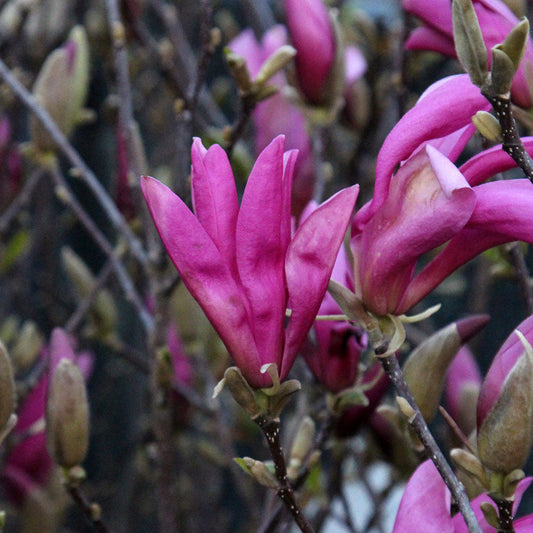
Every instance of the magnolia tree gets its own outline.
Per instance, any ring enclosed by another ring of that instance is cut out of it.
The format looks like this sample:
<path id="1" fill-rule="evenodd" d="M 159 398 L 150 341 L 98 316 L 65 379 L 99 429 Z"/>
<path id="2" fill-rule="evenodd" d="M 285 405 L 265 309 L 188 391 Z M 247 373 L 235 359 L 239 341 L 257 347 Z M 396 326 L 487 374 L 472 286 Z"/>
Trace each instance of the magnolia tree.
<path id="1" fill-rule="evenodd" d="M 85 2 L 7 0 L 0 9 L 0 525 L 8 531 L 194 531 L 501 532 L 533 532 L 533 506 L 528 504 L 533 440 L 533 300 L 528 243 L 533 243 L 533 122 L 533 50 L 527 17 L 530 3 L 518 0 L 412 0 L 375 2 L 306 0 L 173 3 L 164 0 Z"/>

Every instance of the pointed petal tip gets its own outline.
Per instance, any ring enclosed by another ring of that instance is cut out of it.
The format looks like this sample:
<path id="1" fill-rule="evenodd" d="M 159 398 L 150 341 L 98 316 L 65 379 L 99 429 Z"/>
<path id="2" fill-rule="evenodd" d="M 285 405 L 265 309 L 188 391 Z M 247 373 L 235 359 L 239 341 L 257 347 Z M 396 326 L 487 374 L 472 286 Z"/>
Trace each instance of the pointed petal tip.
<path id="1" fill-rule="evenodd" d="M 469 340 L 480 331 L 485 327 L 490 320 L 490 316 L 486 314 L 480 314 L 478 315 L 474 315 L 457 321 L 456 324 L 458 334 L 463 344 Z"/>

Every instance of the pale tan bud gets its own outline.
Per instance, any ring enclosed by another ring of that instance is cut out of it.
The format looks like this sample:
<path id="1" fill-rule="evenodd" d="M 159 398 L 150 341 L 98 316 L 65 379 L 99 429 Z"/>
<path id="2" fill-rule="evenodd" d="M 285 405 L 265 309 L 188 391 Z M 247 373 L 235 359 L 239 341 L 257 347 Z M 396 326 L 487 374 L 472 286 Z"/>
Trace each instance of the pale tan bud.
<path id="1" fill-rule="evenodd" d="M 454 463 L 464 470 L 467 473 L 475 478 L 483 487 L 487 487 L 487 478 L 482 464 L 476 456 L 466 450 L 458 448 L 451 449 L 450 456 Z"/>
<path id="2" fill-rule="evenodd" d="M 488 524 L 497 529 L 499 529 L 500 525 L 499 517 L 495 507 L 492 503 L 488 502 L 483 502 L 480 504 L 480 508 L 483 513 L 484 517 Z"/>
<path id="3" fill-rule="evenodd" d="M 252 81 L 245 59 L 241 56 L 232 52 L 228 48 L 225 51 L 225 58 L 232 75 L 236 81 L 239 89 L 243 93 L 248 93 L 252 87 Z"/>
<path id="4" fill-rule="evenodd" d="M 261 85 L 265 83 L 277 73 L 290 63 L 296 54 L 295 48 L 289 45 L 283 45 L 269 56 L 262 65 L 254 81 L 256 84 Z"/>
<path id="5" fill-rule="evenodd" d="M 222 386 L 226 385 L 236 402 L 247 411 L 248 414 L 254 419 L 260 412 L 253 389 L 250 386 L 242 374 L 239 368 L 235 367 L 229 367 L 225 372 L 223 381 L 216 387 L 214 395 L 215 397 L 220 391 Z"/>
<path id="6" fill-rule="evenodd" d="M 304 461 L 313 448 L 316 429 L 314 421 L 308 416 L 307 416 L 302 419 L 299 427 L 292 445 L 288 469 L 289 478 L 294 479 L 297 475 Z"/>
<path id="7" fill-rule="evenodd" d="M 506 474 L 523 467 L 529 455 L 533 439 L 533 353 L 529 348 L 518 360 L 506 378 L 501 388 L 498 398 L 482 422 L 478 430 L 477 440 L 478 456 L 483 465 L 491 471 Z"/>
<path id="8" fill-rule="evenodd" d="M 488 68 L 487 51 L 476 14 L 471 0 L 453 0 L 452 7 L 453 31 L 455 45 L 457 56 L 474 85 L 480 87 L 486 84 L 488 79 Z"/>
<path id="9" fill-rule="evenodd" d="M 529 38 L 529 21 L 525 18 L 522 19 L 509 33 L 503 43 L 497 45 L 497 48 L 505 53 L 509 57 L 513 64 L 515 73 L 518 69 L 521 61 L 524 55 Z"/>
<path id="10" fill-rule="evenodd" d="M 60 129 L 66 136 L 70 135 L 75 127 L 84 116 L 83 107 L 87 96 L 89 77 L 89 56 L 88 43 L 85 31 L 82 26 L 77 26 L 71 32 L 64 46 L 53 51 L 46 60 L 33 87 L 33 93 L 39 104 L 43 106 Z M 44 151 L 55 150 L 55 144 L 41 123 L 37 118 L 32 117 L 30 124 L 31 139 L 36 147 Z"/>
<path id="11" fill-rule="evenodd" d="M 487 139 L 493 142 L 502 143 L 502 135 L 500 123 L 498 121 L 492 114 L 485 111 L 479 111 L 472 117 L 472 121 L 479 132 Z"/>
<path id="12" fill-rule="evenodd" d="M 0 344 L 0 431 L 4 429 L 8 423 L 15 409 L 16 398 L 15 393 L 15 386 L 11 361 L 6 349 L 1 341 Z"/>
<path id="13" fill-rule="evenodd" d="M 509 97 L 509 95 L 514 75 L 516 71 L 512 60 L 506 53 L 497 47 L 493 47 L 492 52 L 491 87 L 491 89 L 498 95 L 502 97 Z"/>
<path id="14" fill-rule="evenodd" d="M 21 328 L 14 344 L 10 350 L 11 356 L 17 372 L 23 372 L 29 369 L 36 361 L 41 351 L 44 344 L 44 339 L 37 326 L 33 321 L 25 321 Z"/>
<path id="15" fill-rule="evenodd" d="M 55 370 L 51 380 L 48 394 L 46 410 L 46 427 L 47 443 L 50 454 L 59 466 L 66 468 L 71 468 L 82 463 L 86 457 L 89 441 L 89 408 L 84 379 L 78 367 L 68 359 L 62 359 Z"/>
<path id="16" fill-rule="evenodd" d="M 254 479 L 260 484 L 269 488 L 275 489 L 279 489 L 279 483 L 276 479 L 274 475 L 264 463 L 248 457 L 244 457 L 243 460 L 245 466 L 247 470 Z"/>

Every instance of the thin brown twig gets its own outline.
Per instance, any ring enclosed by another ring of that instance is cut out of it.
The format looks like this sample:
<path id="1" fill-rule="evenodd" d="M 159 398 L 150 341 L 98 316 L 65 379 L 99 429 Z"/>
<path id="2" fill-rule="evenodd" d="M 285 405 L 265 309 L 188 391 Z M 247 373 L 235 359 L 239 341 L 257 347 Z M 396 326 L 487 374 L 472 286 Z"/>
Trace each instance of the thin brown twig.
<path id="1" fill-rule="evenodd" d="M 153 320 L 151 316 L 147 311 L 130 277 L 112 245 L 86 212 L 73 194 L 66 180 L 57 167 L 57 165 L 53 165 L 50 171 L 58 192 L 62 201 L 73 211 L 80 222 L 96 243 L 106 255 L 112 264 L 118 280 L 124 291 L 126 298 L 135 308 L 143 325 L 147 332 L 153 330 Z"/>
<path id="2" fill-rule="evenodd" d="M 138 238 L 134 234 L 110 197 L 97 178 L 62 132 L 46 110 L 40 106 L 33 96 L 16 78 L 10 71 L 6 64 L 0 59 L 0 76 L 9 87 L 42 124 L 56 144 L 62 154 L 66 157 L 76 170 L 77 176 L 91 191 L 115 228 L 124 237 L 136 259 L 145 267 L 148 263 L 148 258 L 144 249 Z"/>

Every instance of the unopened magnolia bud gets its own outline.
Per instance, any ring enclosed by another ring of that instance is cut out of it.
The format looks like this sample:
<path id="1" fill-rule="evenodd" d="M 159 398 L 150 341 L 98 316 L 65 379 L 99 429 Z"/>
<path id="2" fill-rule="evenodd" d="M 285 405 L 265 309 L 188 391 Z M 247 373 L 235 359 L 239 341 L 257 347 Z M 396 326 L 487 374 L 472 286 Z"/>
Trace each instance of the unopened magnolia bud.
<path id="1" fill-rule="evenodd" d="M 483 487 L 487 487 L 487 480 L 483 466 L 477 457 L 464 449 L 456 448 L 451 450 L 450 456 L 454 463 L 457 465 L 470 475 L 474 477 Z"/>
<path id="2" fill-rule="evenodd" d="M 89 53 L 87 37 L 85 31 L 82 26 L 76 26 L 71 32 L 64 46 L 53 51 L 46 60 L 33 87 L 33 93 L 39 104 L 43 106 L 63 133 L 68 137 L 80 120 L 83 114 L 82 110 L 87 96 L 89 77 Z M 55 144 L 39 120 L 32 117 L 30 125 L 32 142 L 40 149 L 46 151 L 55 149 Z"/>
<path id="3" fill-rule="evenodd" d="M 485 111 L 479 111 L 472 117 L 472 121 L 479 132 L 487 139 L 493 142 L 502 143 L 502 135 L 500 123 L 498 121 L 493 115 Z"/>
<path id="4" fill-rule="evenodd" d="M 275 489 L 279 489 L 279 483 L 276 479 L 274 475 L 264 463 L 256 460 L 249 457 L 244 457 L 242 460 L 247 470 L 254 479 L 260 484 L 269 488 Z"/>
<path id="5" fill-rule="evenodd" d="M 418 346 L 409 356 L 402 368 L 403 373 L 423 416 L 426 421 L 431 421 L 436 413 L 443 390 L 446 373 L 451 362 L 456 355 L 461 345 L 486 324 L 489 318 L 483 315 L 479 315 L 460 320 L 436 332 Z"/>
<path id="6" fill-rule="evenodd" d="M 478 456 L 483 465 L 491 471 L 506 474 L 522 467 L 527 459 L 530 451 L 533 439 L 533 352 L 527 348 L 524 353 L 517 361 L 510 371 L 502 385 L 497 399 L 483 420 L 478 430 L 477 439 Z"/>
<path id="7" fill-rule="evenodd" d="M 6 349 L 0 341 L 0 432 L 7 425 L 13 412 L 14 412 L 16 399 L 15 394 L 15 386 L 12 367 L 10 359 Z"/>
<path id="8" fill-rule="evenodd" d="M 265 83 L 277 73 L 290 63 L 296 54 L 296 49 L 289 45 L 283 45 L 269 56 L 262 65 L 254 81 L 256 84 L 261 85 Z"/>
<path id="9" fill-rule="evenodd" d="M 499 530 L 500 524 L 499 517 L 497 512 L 493 504 L 489 502 L 485 501 L 480 504 L 480 508 L 483 513 L 485 519 L 489 525 Z"/>
<path id="10" fill-rule="evenodd" d="M 33 321 L 26 321 L 22 326 L 15 343 L 10 350 L 11 355 L 17 372 L 24 372 L 30 368 L 35 362 L 40 354 L 44 343 L 44 339 L 37 326 Z"/>
<path id="11" fill-rule="evenodd" d="M 297 476 L 298 472 L 307 456 L 310 452 L 313 446 L 316 430 L 315 423 L 310 417 L 306 416 L 303 419 L 299 427 L 292 445 L 288 469 L 289 478 L 293 479 Z"/>
<path id="12" fill-rule="evenodd" d="M 478 19 L 471 0 L 453 0 L 452 7 L 453 32 L 456 51 L 459 60 L 470 77 L 473 84 L 480 87 L 486 84 L 488 77 L 488 69 L 487 50 L 485 46 Z"/>
<path id="13" fill-rule="evenodd" d="M 89 409 L 84 379 L 81 372 L 77 366 L 69 360 L 63 359 L 59 363 L 51 379 L 46 406 L 46 427 L 47 443 L 50 454 L 59 466 L 66 468 L 71 468 L 82 463 L 87 455 L 89 436 Z"/>

